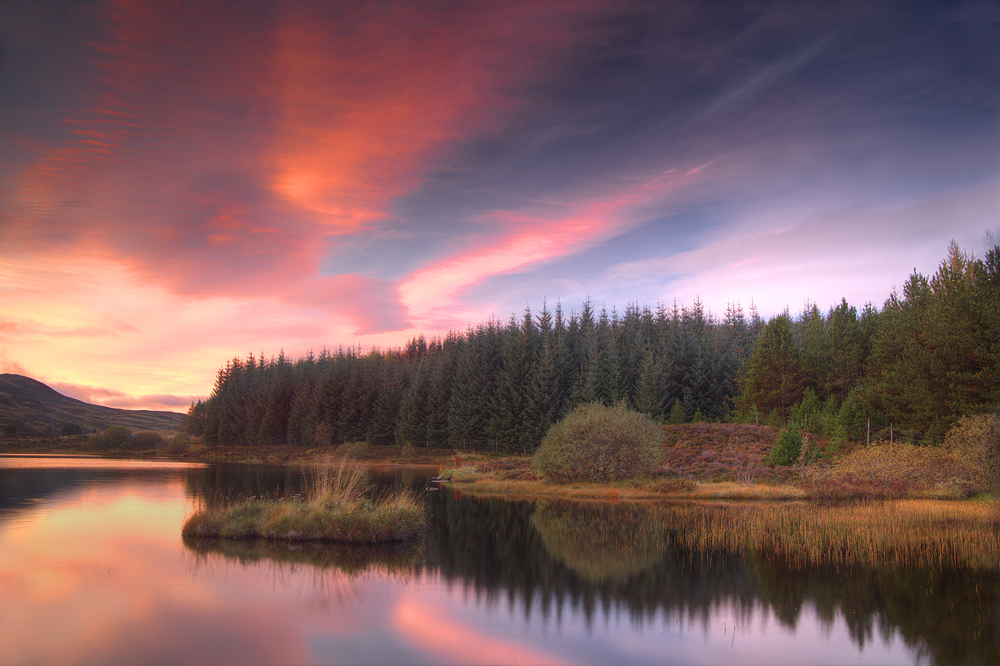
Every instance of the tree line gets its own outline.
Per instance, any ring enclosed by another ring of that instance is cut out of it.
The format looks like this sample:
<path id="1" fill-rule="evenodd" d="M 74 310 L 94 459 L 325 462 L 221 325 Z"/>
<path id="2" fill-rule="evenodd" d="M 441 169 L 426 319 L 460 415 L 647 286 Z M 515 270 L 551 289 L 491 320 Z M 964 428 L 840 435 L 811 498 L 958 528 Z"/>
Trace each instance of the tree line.
<path id="1" fill-rule="evenodd" d="M 211 397 L 190 407 L 185 428 L 210 444 L 315 446 L 352 441 L 531 453 L 550 426 L 582 402 L 623 403 L 662 422 L 731 420 L 802 427 L 823 434 L 862 441 L 872 427 L 917 440 L 937 441 L 962 416 L 996 409 L 1000 391 L 1000 249 L 995 244 L 981 260 L 952 244 L 936 275 L 928 278 L 916 273 L 878 309 L 869 302 L 859 311 L 845 300 L 824 312 L 810 302 L 794 317 L 787 311 L 764 322 L 752 304 L 746 314 L 739 303 L 730 303 L 720 317 L 696 300 L 692 305 L 627 306 L 622 313 L 585 301 L 578 312 L 564 313 L 561 303 L 502 322 L 494 319 L 441 338 L 416 337 L 400 348 L 337 348 L 291 360 L 284 355 L 235 357 L 219 370 Z"/>

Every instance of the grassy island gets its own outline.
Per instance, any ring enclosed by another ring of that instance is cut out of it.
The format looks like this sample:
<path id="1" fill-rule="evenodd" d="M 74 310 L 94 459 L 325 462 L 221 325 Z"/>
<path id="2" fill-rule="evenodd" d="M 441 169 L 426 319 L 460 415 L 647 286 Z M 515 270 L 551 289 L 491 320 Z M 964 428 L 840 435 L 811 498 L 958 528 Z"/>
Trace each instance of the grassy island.
<path id="1" fill-rule="evenodd" d="M 413 492 L 400 492 L 371 499 L 366 496 L 365 474 L 363 469 L 343 461 L 338 466 L 326 465 L 319 467 L 316 484 L 304 494 L 276 498 L 252 497 L 201 509 L 188 518 L 181 530 L 184 537 L 214 537 L 230 539 L 265 539 L 285 541 L 318 541 L 361 544 L 378 544 L 412 540 L 425 531 L 426 519 L 422 504 Z"/>

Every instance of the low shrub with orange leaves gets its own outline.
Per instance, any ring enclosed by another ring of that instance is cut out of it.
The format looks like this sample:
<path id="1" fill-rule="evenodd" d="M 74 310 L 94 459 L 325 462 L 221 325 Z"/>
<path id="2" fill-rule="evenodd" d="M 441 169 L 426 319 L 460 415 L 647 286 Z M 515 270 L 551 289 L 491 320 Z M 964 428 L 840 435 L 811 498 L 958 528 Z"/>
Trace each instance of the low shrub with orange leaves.
<path id="1" fill-rule="evenodd" d="M 982 491 L 984 487 L 977 470 L 955 453 L 944 448 L 899 443 L 877 442 L 871 446 L 859 448 L 846 455 L 830 467 L 803 470 L 803 485 L 811 496 L 822 498 L 880 498 L 929 497 L 968 497 Z"/>

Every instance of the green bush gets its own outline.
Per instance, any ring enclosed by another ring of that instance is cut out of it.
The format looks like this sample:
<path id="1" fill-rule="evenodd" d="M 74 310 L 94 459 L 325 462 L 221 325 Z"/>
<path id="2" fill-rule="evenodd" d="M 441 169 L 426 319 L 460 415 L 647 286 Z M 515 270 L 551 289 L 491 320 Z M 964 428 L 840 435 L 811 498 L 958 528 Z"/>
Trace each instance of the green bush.
<path id="1" fill-rule="evenodd" d="M 647 416 L 628 409 L 622 402 L 610 408 L 598 402 L 580 405 L 564 418 L 550 427 L 532 461 L 535 472 L 552 481 L 561 483 L 586 480 L 608 481 L 647 475 L 655 471 L 662 456 L 663 431 L 658 424 Z"/>
<path id="2" fill-rule="evenodd" d="M 118 425 L 110 427 L 100 433 L 91 436 L 85 444 L 86 448 L 97 450 L 117 449 L 122 448 L 126 441 L 132 434 L 132 430 L 125 426 Z"/>
<path id="3" fill-rule="evenodd" d="M 156 431 L 146 430 L 148 431 L 141 431 L 136 433 L 125 441 L 126 447 L 132 449 L 145 449 L 158 448 L 164 446 L 166 442 L 161 434 Z"/>
<path id="4" fill-rule="evenodd" d="M 189 448 L 191 444 L 191 436 L 184 432 L 178 433 L 167 442 L 165 451 L 170 454 L 181 454 L 186 452 Z"/>
<path id="5" fill-rule="evenodd" d="M 803 437 L 801 432 L 797 430 L 787 429 L 783 429 L 779 434 L 777 441 L 772 447 L 770 454 L 767 460 L 768 464 L 786 466 L 795 464 L 800 458 L 803 442 Z"/>

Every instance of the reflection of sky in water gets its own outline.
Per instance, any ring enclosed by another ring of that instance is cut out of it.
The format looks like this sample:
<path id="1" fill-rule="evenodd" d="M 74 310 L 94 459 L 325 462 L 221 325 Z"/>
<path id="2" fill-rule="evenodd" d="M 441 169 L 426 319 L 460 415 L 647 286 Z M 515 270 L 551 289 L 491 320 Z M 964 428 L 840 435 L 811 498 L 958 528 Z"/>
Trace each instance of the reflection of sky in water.
<path id="1" fill-rule="evenodd" d="M 888 641 L 878 635 L 861 649 L 852 640 L 841 615 L 825 624 L 807 602 L 792 630 L 760 602 L 745 611 L 721 601 L 706 613 L 655 609 L 640 618 L 613 598 L 586 619 L 579 598 L 565 593 L 546 609 L 536 595 L 528 608 L 522 595 L 480 590 L 465 578 L 447 578 L 428 564 L 414 572 L 394 573 L 378 566 L 358 574 L 262 559 L 244 564 L 235 559 L 197 554 L 181 545 L 180 527 L 192 503 L 182 474 L 151 479 L 79 486 L 49 496 L 21 510 L 17 520 L 0 522 L 0 661 L 5 664 L 134 663 L 395 663 L 606 664 L 649 663 L 907 663 L 916 659 L 894 631 Z"/>
<path id="2" fill-rule="evenodd" d="M 184 462 L 149 459 L 144 460 L 122 459 L 114 459 L 85 456 L 66 456 L 45 454 L 29 455 L 6 455 L 0 454 L 0 469 L 48 469 L 113 470 L 170 470 L 191 469 L 205 467 L 205 463 Z"/>

